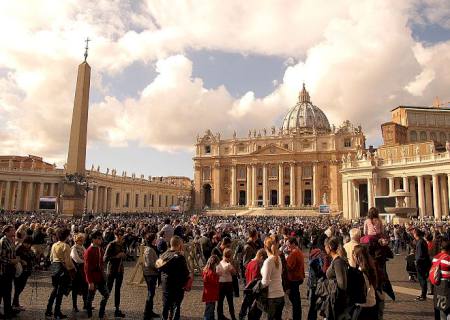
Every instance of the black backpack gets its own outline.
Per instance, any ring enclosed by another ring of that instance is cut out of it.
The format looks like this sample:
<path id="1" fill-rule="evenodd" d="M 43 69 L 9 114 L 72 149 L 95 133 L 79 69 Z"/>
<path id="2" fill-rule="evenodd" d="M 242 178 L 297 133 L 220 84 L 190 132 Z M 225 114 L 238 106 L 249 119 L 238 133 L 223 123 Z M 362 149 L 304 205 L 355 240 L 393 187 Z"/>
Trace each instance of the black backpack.
<path id="1" fill-rule="evenodd" d="M 347 288 L 346 293 L 349 305 L 353 305 L 357 303 L 362 304 L 366 302 L 366 298 L 367 290 L 363 273 L 359 269 L 348 266 L 347 273 Z"/>

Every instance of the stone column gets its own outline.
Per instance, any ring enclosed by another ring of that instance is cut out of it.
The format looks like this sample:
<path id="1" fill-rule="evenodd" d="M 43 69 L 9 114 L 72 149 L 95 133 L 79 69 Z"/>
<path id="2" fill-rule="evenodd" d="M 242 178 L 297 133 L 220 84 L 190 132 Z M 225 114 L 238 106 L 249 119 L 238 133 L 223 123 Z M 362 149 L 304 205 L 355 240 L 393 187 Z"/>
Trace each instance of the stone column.
<path id="1" fill-rule="evenodd" d="M 230 202 L 230 206 L 236 206 L 236 165 L 232 165 L 231 168 L 231 193 Z"/>
<path id="2" fill-rule="evenodd" d="M 349 210 L 348 191 L 348 185 L 347 187 L 348 182 L 344 180 L 342 182 L 342 187 L 343 205 L 343 215 L 345 219 L 349 219 L 350 218 L 349 214 Z"/>
<path id="3" fill-rule="evenodd" d="M 279 169 L 278 167 L 279 173 L 278 179 L 279 184 L 278 189 L 278 204 L 280 207 L 284 207 L 284 168 L 282 163 L 280 164 L 279 165 Z"/>
<path id="4" fill-rule="evenodd" d="M 439 221 L 442 217 L 441 208 L 440 197 L 439 180 L 439 176 L 438 174 L 434 174 L 432 175 L 433 193 L 433 201 L 434 215 L 435 219 L 439 219 Z"/>
<path id="5" fill-rule="evenodd" d="M 93 208 L 93 190 L 89 190 L 87 193 L 87 213 L 91 213 Z"/>
<path id="6" fill-rule="evenodd" d="M 40 199 L 40 197 L 43 197 L 44 193 L 44 184 L 45 183 L 41 182 L 39 184 L 39 190 L 37 199 L 37 203 L 36 208 L 39 209 Z"/>
<path id="7" fill-rule="evenodd" d="M 418 203 L 419 215 L 422 219 L 425 215 L 425 204 L 424 185 L 424 181 L 423 176 L 417 176 L 418 190 L 418 196 L 417 194 Z"/>
<path id="8" fill-rule="evenodd" d="M 406 176 L 404 177 L 403 178 L 403 188 L 405 192 L 409 192 L 410 188 L 409 187 L 409 180 L 407 176 Z M 410 197 L 406 197 L 405 200 L 406 206 L 409 207 L 411 206 L 411 199 Z"/>
<path id="9" fill-rule="evenodd" d="M 18 181 L 17 183 L 16 200 L 16 210 L 21 210 L 23 209 L 22 202 L 22 181 Z"/>
<path id="10" fill-rule="evenodd" d="M 103 193 L 103 205 L 102 210 L 103 212 L 107 212 L 107 188 L 105 185 Z"/>
<path id="11" fill-rule="evenodd" d="M 388 178 L 389 184 L 389 195 L 395 191 L 394 179 L 395 179 L 394 177 L 390 177 Z"/>
<path id="12" fill-rule="evenodd" d="M 440 187 L 441 192 L 440 197 L 441 200 L 442 216 L 448 216 L 449 210 L 449 206 L 447 197 L 448 193 L 448 187 L 446 179 L 447 178 L 446 175 L 443 175 L 439 178 L 441 179 L 440 183 L 441 189 Z"/>
<path id="13" fill-rule="evenodd" d="M 415 185 L 415 180 L 413 176 L 410 180 L 409 178 L 409 190 L 412 195 L 412 196 L 410 199 L 410 206 L 413 207 L 417 207 L 417 197 Z"/>
<path id="14" fill-rule="evenodd" d="M 3 208 L 3 198 L 4 182 L 2 181 L 0 181 L 0 208 Z"/>
<path id="15" fill-rule="evenodd" d="M 354 213 L 355 204 L 354 199 L 353 180 L 349 180 L 347 181 L 348 203 L 348 217 L 351 219 L 355 218 Z"/>
<path id="16" fill-rule="evenodd" d="M 296 182 L 295 175 L 295 169 L 296 167 L 294 163 L 290 163 L 290 206 L 292 207 L 296 206 L 295 195 L 296 197 L 295 190 L 295 186 Z"/>
<path id="17" fill-rule="evenodd" d="M 30 210 L 31 210 L 32 202 L 32 193 L 33 183 L 31 182 L 26 182 L 23 186 L 23 209 L 27 211 Z"/>
<path id="18" fill-rule="evenodd" d="M 221 182 L 222 184 L 221 177 L 221 168 L 219 163 L 215 163 L 213 167 L 212 177 L 213 179 L 213 186 L 214 188 L 212 196 L 213 196 L 212 203 L 212 205 L 216 207 L 220 207 L 221 205 L 221 198 L 220 200 L 221 192 Z"/>
<path id="19" fill-rule="evenodd" d="M 367 188 L 368 204 L 368 208 L 370 211 L 370 208 L 374 207 L 374 201 L 373 184 L 373 180 L 372 178 L 368 178 L 367 181 Z"/>
<path id="20" fill-rule="evenodd" d="M 252 169 L 250 165 L 247 165 L 246 170 L 246 206 L 249 207 L 252 205 Z"/>
<path id="21" fill-rule="evenodd" d="M 312 204 L 314 207 L 318 206 L 319 202 L 319 200 L 317 196 L 318 191 L 317 180 L 318 182 L 317 175 L 318 171 L 317 169 L 317 165 L 315 164 L 313 164 L 313 177 L 312 196 Z"/>
<path id="22" fill-rule="evenodd" d="M 257 206 L 257 178 L 256 165 L 252 164 L 251 168 L 252 170 L 252 181 L 251 185 L 252 189 L 252 197 L 251 195 L 252 201 L 252 206 L 255 207 Z"/>
<path id="23" fill-rule="evenodd" d="M 11 181 L 6 181 L 5 198 L 4 207 L 6 210 L 10 210 L 11 208 Z"/>
<path id="24" fill-rule="evenodd" d="M 266 207 L 268 206 L 268 189 L 267 191 L 268 185 L 268 179 L 267 164 L 264 164 L 263 167 L 263 206 Z"/>
<path id="25" fill-rule="evenodd" d="M 93 211 L 94 213 L 98 213 L 98 196 L 99 186 L 95 186 L 93 192 L 94 193 L 93 196 Z"/>
<path id="26" fill-rule="evenodd" d="M 302 172 L 302 168 L 299 164 L 296 171 L 295 169 L 294 172 L 295 174 L 295 170 L 297 174 L 297 178 L 294 178 L 294 189 L 297 190 L 295 197 L 296 201 L 295 205 L 298 207 L 303 207 L 303 193 L 302 186 L 303 188 Z"/>
<path id="27" fill-rule="evenodd" d="M 433 212 L 432 204 L 433 198 L 431 187 L 431 179 L 428 177 L 424 177 L 425 189 L 425 205 L 426 215 L 428 216 L 432 216 Z"/>
<path id="28" fill-rule="evenodd" d="M 449 209 L 450 207 L 450 173 L 448 174 L 447 175 L 447 189 L 448 193 L 446 197 L 448 202 L 449 202 Z"/>

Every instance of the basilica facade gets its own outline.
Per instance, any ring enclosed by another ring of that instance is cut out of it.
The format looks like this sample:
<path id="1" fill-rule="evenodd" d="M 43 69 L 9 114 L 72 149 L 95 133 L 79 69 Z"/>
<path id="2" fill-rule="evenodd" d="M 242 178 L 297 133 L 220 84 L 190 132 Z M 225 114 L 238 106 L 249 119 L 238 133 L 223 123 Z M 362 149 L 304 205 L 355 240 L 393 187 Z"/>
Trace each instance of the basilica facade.
<path id="1" fill-rule="evenodd" d="M 215 134 L 208 129 L 202 137 L 198 136 L 195 146 L 194 168 L 195 209 L 210 208 L 273 208 L 312 209 L 326 203 L 333 212 L 343 210 L 342 193 L 342 177 L 341 172 L 342 160 L 362 152 L 365 148 L 365 137 L 360 126 L 356 127 L 348 121 L 337 127 L 331 125 L 323 111 L 312 103 L 309 93 L 303 85 L 296 104 L 285 115 L 282 126 L 278 129 L 249 130 L 247 137 L 238 137 L 235 132 L 231 138 L 223 139 L 219 133 Z"/>

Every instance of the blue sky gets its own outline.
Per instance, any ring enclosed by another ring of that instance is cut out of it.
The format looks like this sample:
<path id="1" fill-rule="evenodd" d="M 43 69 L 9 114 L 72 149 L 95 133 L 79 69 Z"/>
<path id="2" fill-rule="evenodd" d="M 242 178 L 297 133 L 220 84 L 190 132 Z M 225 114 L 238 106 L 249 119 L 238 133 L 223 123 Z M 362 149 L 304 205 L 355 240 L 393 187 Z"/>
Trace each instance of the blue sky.
<path id="1" fill-rule="evenodd" d="M 338 125 L 347 118 L 356 125 L 361 124 L 367 137 L 367 144 L 379 145 L 381 141 L 380 124 L 390 119 L 389 110 L 400 104 L 417 105 L 430 105 L 436 95 L 444 101 L 449 100 L 450 3 L 446 0 L 397 2 L 364 0 L 359 1 L 345 0 L 346 6 L 324 0 L 310 0 L 261 3 L 255 0 L 245 2 L 235 1 L 225 4 L 199 0 L 194 4 L 182 1 L 170 4 L 164 1 L 111 2 L 102 0 L 95 5 L 86 0 L 75 3 L 61 2 L 56 6 L 50 1 L 29 1 L 25 10 L 23 1 L 0 4 L 0 24 L 15 32 L 0 34 L 0 40 L 4 45 L 0 60 L 0 118 L 5 124 L 0 130 L 0 148 L 10 154 L 36 154 L 61 166 L 65 163 L 77 65 L 82 59 L 83 40 L 88 34 L 92 41 L 88 60 L 93 70 L 91 85 L 89 129 L 89 145 L 86 165 L 145 175 L 193 175 L 193 147 L 196 135 L 210 129 L 227 138 L 235 129 L 241 137 L 250 129 L 278 126 L 289 107 L 294 104 L 302 82 L 306 82 L 314 103 L 326 113 L 331 123 Z"/>

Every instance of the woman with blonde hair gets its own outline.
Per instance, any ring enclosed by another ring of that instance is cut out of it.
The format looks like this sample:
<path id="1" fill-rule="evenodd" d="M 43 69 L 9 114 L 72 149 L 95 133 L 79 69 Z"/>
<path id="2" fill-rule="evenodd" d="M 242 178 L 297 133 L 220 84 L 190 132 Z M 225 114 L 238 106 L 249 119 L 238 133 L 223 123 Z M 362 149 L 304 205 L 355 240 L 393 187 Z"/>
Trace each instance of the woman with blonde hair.
<path id="1" fill-rule="evenodd" d="M 272 236 L 273 237 L 267 237 L 264 242 L 264 247 L 267 253 L 268 257 L 264 262 L 261 271 L 262 278 L 261 282 L 263 286 L 268 288 L 267 305 L 268 320 L 281 320 L 285 301 L 284 300 L 284 293 L 282 283 L 282 265 L 278 245 L 276 238 Z"/>
<path id="2" fill-rule="evenodd" d="M 75 266 L 76 270 L 75 277 L 73 281 L 72 293 L 73 311 L 78 313 L 77 300 L 77 295 L 81 295 L 83 299 L 84 305 L 84 309 L 86 309 L 87 297 L 87 284 L 85 280 L 84 265 L 84 255 L 85 249 L 83 246 L 86 237 L 83 233 L 79 233 L 74 235 L 74 240 L 75 244 L 72 246 L 70 255 Z"/>

